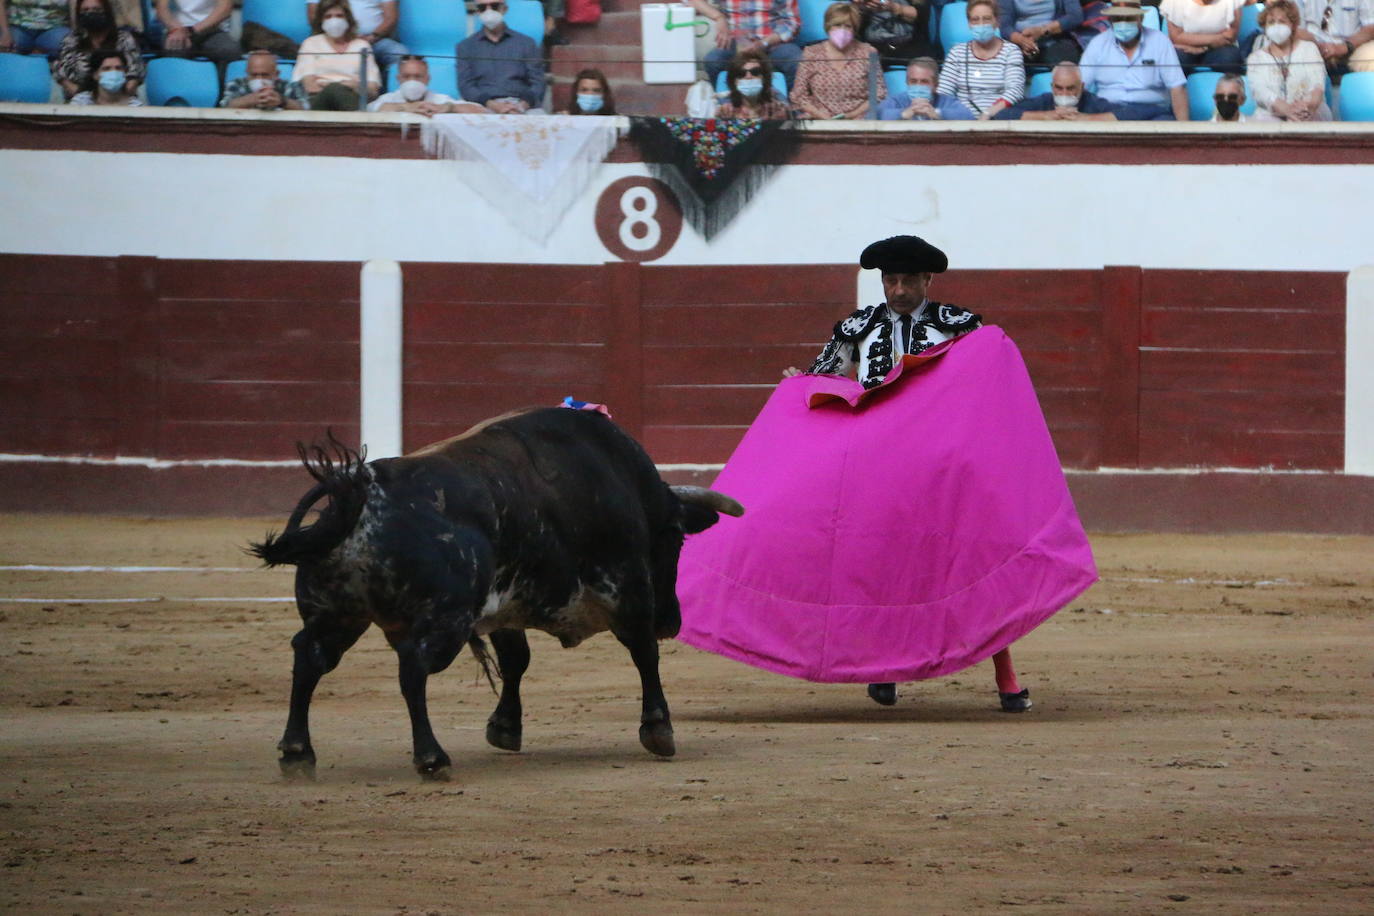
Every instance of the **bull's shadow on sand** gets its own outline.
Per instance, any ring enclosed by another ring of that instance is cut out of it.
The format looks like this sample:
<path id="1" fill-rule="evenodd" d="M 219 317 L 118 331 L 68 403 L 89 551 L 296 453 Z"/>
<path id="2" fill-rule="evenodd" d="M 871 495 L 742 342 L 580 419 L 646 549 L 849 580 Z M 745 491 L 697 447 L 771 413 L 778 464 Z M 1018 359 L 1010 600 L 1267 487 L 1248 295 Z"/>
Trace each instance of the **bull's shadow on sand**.
<path id="1" fill-rule="evenodd" d="M 809 696 L 803 701 L 785 704 L 773 697 L 766 701 L 697 708 L 680 704 L 674 711 L 675 721 L 736 725 L 788 724 L 795 725 L 864 725 L 868 726 L 948 723 L 1005 725 L 1010 722 L 1055 723 L 1099 721 L 1114 714 L 1095 700 L 1079 702 L 1070 697 L 1054 697 L 1047 692 L 1044 700 L 1033 696 L 1037 705 L 1025 713 L 1009 714 L 1000 710 L 995 692 L 988 691 L 988 695 L 937 696 L 932 691 L 924 695 L 915 687 L 900 692 L 898 705 L 891 707 L 880 707 L 864 696 L 864 685 L 829 685 L 824 698 Z"/>

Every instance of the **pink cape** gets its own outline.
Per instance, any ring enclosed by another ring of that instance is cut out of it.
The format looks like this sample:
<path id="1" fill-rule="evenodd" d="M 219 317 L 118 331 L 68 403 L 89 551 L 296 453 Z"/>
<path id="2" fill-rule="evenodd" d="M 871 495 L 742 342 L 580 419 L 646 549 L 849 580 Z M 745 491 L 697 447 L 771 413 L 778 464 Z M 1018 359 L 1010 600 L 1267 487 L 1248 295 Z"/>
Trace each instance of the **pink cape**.
<path id="1" fill-rule="evenodd" d="M 1095 565 L 1027 371 L 1016 347 L 1000 328 L 989 325 L 918 357 L 906 357 L 882 388 L 865 393 L 858 383 L 832 376 L 798 376 L 781 382 L 712 486 L 742 502 L 747 512 L 688 538 L 681 555 L 678 589 L 684 620 L 679 638 L 690 645 L 781 674 L 823 682 L 893 682 L 930 678 L 962 670 L 1003 649 L 1038 625 L 1097 580 Z"/>

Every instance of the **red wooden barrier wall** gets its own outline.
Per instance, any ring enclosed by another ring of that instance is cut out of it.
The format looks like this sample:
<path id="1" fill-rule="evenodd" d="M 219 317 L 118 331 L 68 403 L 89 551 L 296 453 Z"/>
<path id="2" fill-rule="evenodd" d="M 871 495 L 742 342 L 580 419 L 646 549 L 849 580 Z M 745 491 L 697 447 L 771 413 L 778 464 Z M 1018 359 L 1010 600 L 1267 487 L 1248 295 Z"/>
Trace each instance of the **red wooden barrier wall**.
<path id="1" fill-rule="evenodd" d="M 0 452 L 63 455 L 289 459 L 295 440 L 319 437 L 329 425 L 347 442 L 358 439 L 357 263 L 229 262 L 0 255 Z M 478 419 L 519 405 L 556 402 L 566 394 L 607 403 L 661 463 L 718 463 L 725 459 L 786 365 L 807 365 L 834 321 L 850 310 L 856 269 L 847 265 L 780 267 L 561 266 L 406 264 L 405 437 L 408 449 L 455 433 Z M 1151 271 L 1111 266 L 1101 271 L 961 271 L 938 277 L 934 297 L 975 309 L 1006 329 L 1021 346 L 1062 458 L 1067 466 L 1340 468 L 1343 447 L 1344 275 L 1335 273 Z"/>

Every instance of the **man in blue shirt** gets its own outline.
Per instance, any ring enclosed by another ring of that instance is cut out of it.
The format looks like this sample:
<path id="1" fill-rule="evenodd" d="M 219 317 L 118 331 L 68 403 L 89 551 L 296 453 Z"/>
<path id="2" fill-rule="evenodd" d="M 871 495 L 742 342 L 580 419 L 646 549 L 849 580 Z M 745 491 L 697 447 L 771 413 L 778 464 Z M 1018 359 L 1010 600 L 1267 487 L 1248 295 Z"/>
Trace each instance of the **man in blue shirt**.
<path id="1" fill-rule="evenodd" d="M 540 107 L 546 90 L 542 51 L 531 38 L 507 28 L 504 22 L 506 6 L 502 0 L 479 0 L 475 5 L 482 30 L 456 44 L 458 90 L 464 100 L 484 105 L 493 113 L 520 114 Z"/>
<path id="2" fill-rule="evenodd" d="M 934 59 L 926 57 L 913 59 L 907 66 L 906 75 L 907 92 L 893 92 L 879 105 L 877 113 L 880 120 L 975 120 L 977 116 L 961 102 L 952 96 L 941 96 L 936 93 L 940 66 Z"/>
<path id="3" fill-rule="evenodd" d="M 1054 120 L 1085 121 L 1149 120 L 1157 114 L 1156 106 L 1109 102 L 1099 96 L 1085 90 L 1080 68 L 1072 62 L 1061 62 L 1051 72 L 1051 92 L 1027 98 L 998 113 L 992 120 Z"/>
<path id="4" fill-rule="evenodd" d="M 1099 34 L 1089 42 L 1080 60 L 1083 82 L 1108 102 L 1149 106 L 1154 110 L 1148 120 L 1189 120 L 1186 81 L 1173 44 L 1163 32 L 1142 26 L 1143 14 L 1139 0 L 1115 0 L 1105 12 L 1112 29 Z"/>

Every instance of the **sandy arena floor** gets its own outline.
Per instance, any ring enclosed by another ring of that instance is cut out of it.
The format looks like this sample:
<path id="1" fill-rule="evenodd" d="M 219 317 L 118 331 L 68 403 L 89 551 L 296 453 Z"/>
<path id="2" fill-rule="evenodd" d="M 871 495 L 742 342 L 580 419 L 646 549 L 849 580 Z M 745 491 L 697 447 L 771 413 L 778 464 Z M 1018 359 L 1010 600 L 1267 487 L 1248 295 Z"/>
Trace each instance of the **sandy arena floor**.
<path id="1" fill-rule="evenodd" d="M 255 570 L 238 547 L 282 520 L 153 520 L 2 516 L 0 524 L 0 728 L 0 907 L 10 912 L 92 913 L 659 913 L 1263 912 L 1368 913 L 1374 910 L 1374 690 L 1374 539 L 1284 536 L 1223 537 L 1104 536 L 1094 539 L 1104 581 L 1016 647 L 1016 663 L 1037 705 L 1022 717 L 997 712 L 990 663 L 945 679 L 902 686 L 899 706 L 880 709 L 859 688 L 799 683 L 669 643 L 662 666 L 680 751 L 670 762 L 653 758 L 637 744 L 638 679 L 624 650 L 604 634 L 573 651 L 534 633 L 534 660 L 525 684 L 525 751 L 515 756 L 487 747 L 481 730 L 495 700 L 466 656 L 431 683 L 430 712 L 455 765 L 452 783 L 423 784 L 409 767 L 409 732 L 390 651 L 374 629 L 320 686 L 311 723 L 321 768 L 315 784 L 284 783 L 273 750 L 285 719 L 295 607 L 270 599 L 291 594 L 291 572 Z M 233 567 L 235 571 L 53 571 L 12 569 L 20 564 Z"/>

